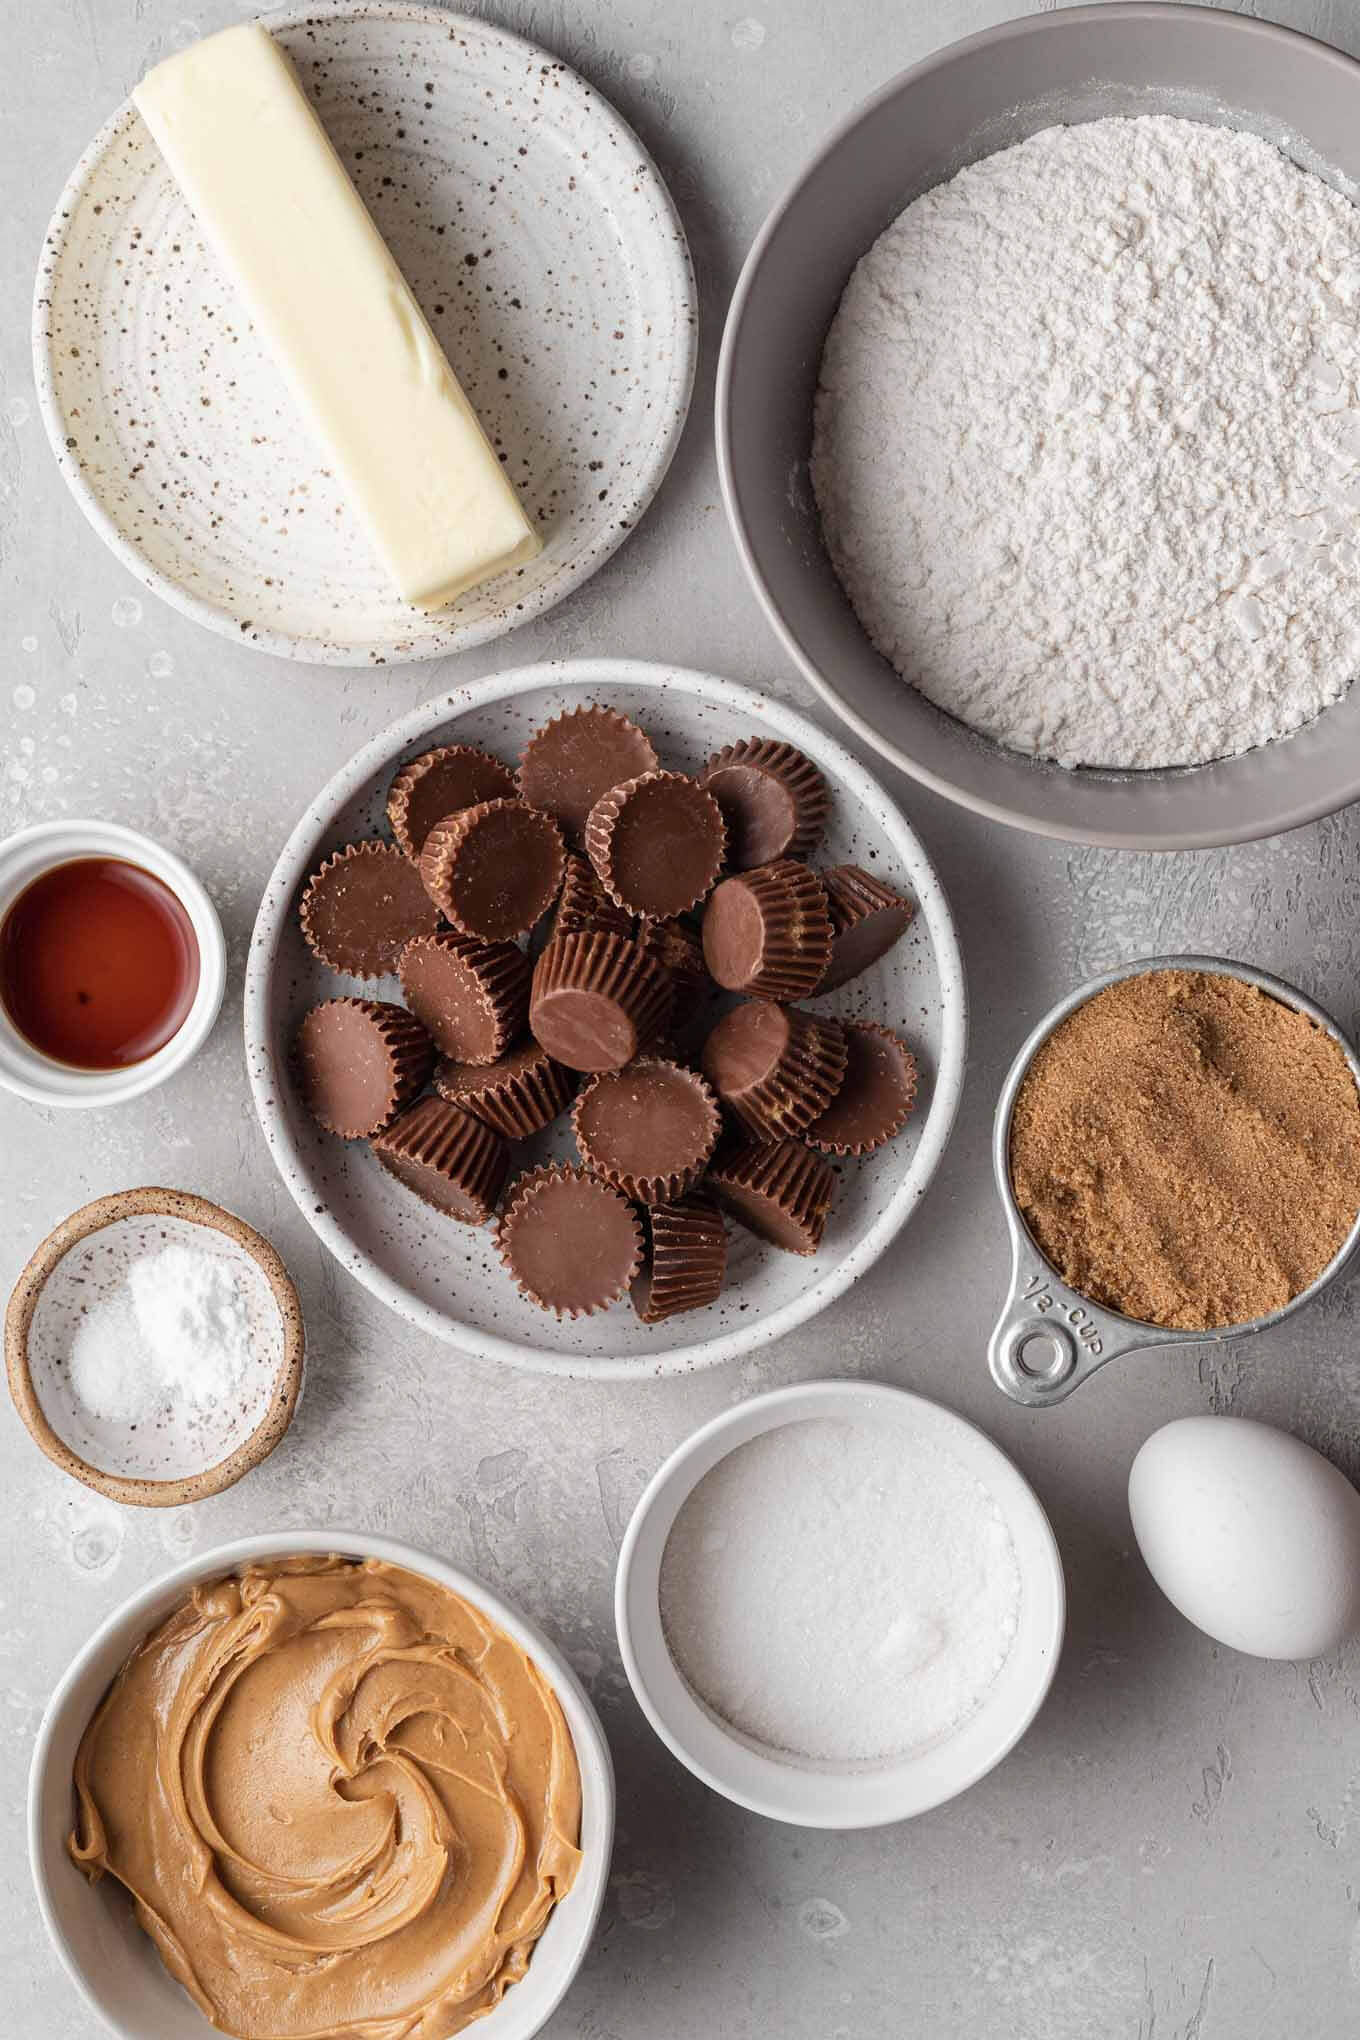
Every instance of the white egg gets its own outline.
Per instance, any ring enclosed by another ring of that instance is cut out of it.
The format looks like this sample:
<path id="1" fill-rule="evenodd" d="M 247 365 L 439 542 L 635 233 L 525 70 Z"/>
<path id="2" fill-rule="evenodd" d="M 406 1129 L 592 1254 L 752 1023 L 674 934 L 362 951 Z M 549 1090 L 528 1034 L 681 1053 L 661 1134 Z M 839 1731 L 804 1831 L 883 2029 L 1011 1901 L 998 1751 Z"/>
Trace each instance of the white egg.
<path id="1" fill-rule="evenodd" d="M 1191 1417 L 1171 1422 L 1148 1438 L 1135 1457 L 1129 1476 L 1129 1501 L 1135 1537 L 1154 1580 L 1177 1609 L 1210 1637 L 1242 1652 L 1271 1659 L 1304 1660 L 1326 1654 L 1360 1625 L 1360 1494 L 1333 1463 L 1288 1433 L 1256 1421 L 1227 1417 Z"/>

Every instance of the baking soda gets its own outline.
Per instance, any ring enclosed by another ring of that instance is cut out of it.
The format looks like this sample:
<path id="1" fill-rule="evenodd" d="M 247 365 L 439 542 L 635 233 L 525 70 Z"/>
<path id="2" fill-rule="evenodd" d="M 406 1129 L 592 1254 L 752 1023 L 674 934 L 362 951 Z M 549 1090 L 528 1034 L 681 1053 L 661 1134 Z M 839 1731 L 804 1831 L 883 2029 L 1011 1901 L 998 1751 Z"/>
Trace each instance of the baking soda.
<path id="1" fill-rule="evenodd" d="M 132 1424 L 146 1421 L 175 1401 L 211 1408 L 239 1393 L 252 1362 L 249 1296 L 240 1268 L 223 1256 L 175 1243 L 128 1263 L 123 1284 L 102 1295 L 77 1322 L 69 1357 L 71 1388 L 84 1409 L 109 1422 Z"/>
<path id="2" fill-rule="evenodd" d="M 1011 1534 L 992 1494 L 954 1455 L 904 1424 L 872 1428 L 838 1419 L 812 1419 L 777 1427 L 736 1448 L 700 1481 L 677 1515 L 663 1555 L 659 1593 L 663 1626 L 677 1668 L 707 1707 L 753 1740 L 822 1763 L 898 1757 L 939 1741 L 974 1712 L 1005 1662 L 1018 1628 L 1022 1584 Z"/>

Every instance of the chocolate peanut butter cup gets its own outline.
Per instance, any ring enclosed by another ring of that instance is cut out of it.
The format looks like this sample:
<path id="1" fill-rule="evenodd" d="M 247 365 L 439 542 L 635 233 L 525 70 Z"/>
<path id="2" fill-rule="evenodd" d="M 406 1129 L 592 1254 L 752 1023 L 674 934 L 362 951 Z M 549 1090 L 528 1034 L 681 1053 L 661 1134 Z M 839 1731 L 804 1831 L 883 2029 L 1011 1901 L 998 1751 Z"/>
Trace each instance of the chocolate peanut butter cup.
<path id="1" fill-rule="evenodd" d="M 590 812 L 601 795 L 614 786 L 656 769 L 659 761 L 651 743 L 642 730 L 618 712 L 601 706 L 589 706 L 561 713 L 537 731 L 526 746 L 520 762 L 517 784 L 524 800 L 554 817 L 571 843 L 580 844 Z"/>
<path id="2" fill-rule="evenodd" d="M 791 745 L 773 740 L 749 739 L 726 747 L 713 756 L 698 775 L 699 783 L 712 793 L 721 808 L 728 832 L 727 863 L 734 870 L 746 870 L 786 857 L 804 857 L 817 847 L 823 836 L 831 802 L 824 777 L 815 765 Z"/>
<path id="3" fill-rule="evenodd" d="M 622 1068 L 657 1040 L 670 1015 L 673 994 L 668 977 L 631 942 L 614 935 L 585 933 L 565 936 L 548 943 L 534 969 L 528 1021 L 535 1039 L 554 1060 L 573 1070 L 593 1072 Z"/>
<path id="4" fill-rule="evenodd" d="M 635 939 L 640 950 L 669 974 L 679 1001 L 687 1005 L 696 998 L 713 990 L 698 934 L 681 920 L 672 918 L 661 920 L 644 920 L 638 923 Z"/>
<path id="5" fill-rule="evenodd" d="M 571 1118 L 582 1162 L 633 1201 L 653 1206 L 680 1198 L 698 1182 L 721 1132 L 721 1118 L 714 1095 L 702 1076 L 678 1063 L 654 1056 L 639 1058 L 624 1068 L 596 1076 L 579 1095 Z"/>
<path id="6" fill-rule="evenodd" d="M 706 1182 L 726 1210 L 747 1228 L 777 1248 L 807 1256 L 815 1254 L 823 1237 L 835 1184 L 835 1172 L 824 1158 L 790 1139 L 776 1143 L 734 1147 L 711 1165 Z"/>
<path id="7" fill-rule="evenodd" d="M 435 1209 L 465 1224 L 482 1225 L 493 1215 L 509 1172 L 509 1151 L 496 1133 L 481 1121 L 436 1097 L 423 1097 L 370 1143 L 383 1168 Z"/>
<path id="8" fill-rule="evenodd" d="M 525 953 L 509 942 L 482 943 L 448 930 L 409 942 L 400 959 L 400 977 L 407 1004 L 429 1033 L 440 1052 L 458 1064 L 492 1064 L 503 1055 L 524 1028 L 527 1018 L 530 971 Z"/>
<path id="9" fill-rule="evenodd" d="M 722 880 L 707 903 L 702 924 L 702 943 L 709 974 L 723 988 L 786 1002 L 811 994 L 823 977 L 831 956 L 832 928 L 826 893 L 818 877 L 798 862 L 786 859 Z"/>
<path id="10" fill-rule="evenodd" d="M 360 978 L 374 978 L 395 972 L 402 950 L 414 937 L 431 934 L 441 925 L 440 914 L 421 883 L 419 873 L 396 846 L 374 839 L 348 845 L 328 858 L 308 882 L 298 907 L 302 936 L 315 957 L 331 970 Z"/>
<path id="11" fill-rule="evenodd" d="M 917 1069 L 914 1057 L 900 1037 L 876 1023 L 845 1022 L 848 1057 L 843 1082 L 834 1099 L 803 1136 L 814 1147 L 839 1156 L 861 1156 L 872 1152 L 900 1131 L 912 1111 L 917 1089 Z"/>
<path id="12" fill-rule="evenodd" d="M 801 1133 L 825 1111 L 839 1089 L 846 1070 L 847 1049 L 844 1029 L 838 1021 L 818 1018 L 793 1008 L 762 1000 L 744 1002 L 723 1017 L 709 1033 L 702 1052 L 702 1070 L 727 1107 L 760 1139 L 771 1140 Z"/>
<path id="13" fill-rule="evenodd" d="M 713 796 L 684 774 L 654 771 L 612 787 L 596 802 L 585 827 L 586 848 L 597 875 L 615 903 L 629 912 L 651 918 L 670 918 L 693 908 L 708 894 L 722 867 L 727 834 L 720 809 Z"/>
<path id="14" fill-rule="evenodd" d="M 626 1292 L 641 1262 L 641 1230 L 630 1204 L 614 1187 L 581 1169 L 556 1165 L 521 1176 L 512 1187 L 497 1228 L 497 1244 L 503 1263 L 524 1295 L 559 1317 L 589 1315 L 610 1305 Z"/>
<path id="15" fill-rule="evenodd" d="M 346 996 L 316 1005 L 304 1016 L 295 1041 L 294 1062 L 299 1086 L 310 1113 L 324 1129 L 348 1139 L 377 1134 L 425 1086 L 434 1058 L 433 1046 L 421 1022 L 399 1004 Z"/>
<path id="16" fill-rule="evenodd" d="M 837 989 L 873 965 L 894 946 L 914 918 L 915 904 L 870 873 L 850 864 L 823 870 L 819 875 L 826 892 L 833 933 L 831 960 L 816 990 L 818 994 Z"/>
<path id="17" fill-rule="evenodd" d="M 701 1193 L 652 1208 L 643 1213 L 649 1248 L 645 1265 L 633 1280 L 631 1292 L 634 1309 L 642 1323 L 654 1326 L 678 1314 L 699 1309 L 717 1300 L 726 1274 L 727 1240 L 722 1218 L 713 1201 Z"/>
<path id="18" fill-rule="evenodd" d="M 551 939 L 574 933 L 601 932 L 633 938 L 636 920 L 611 900 L 586 857 L 570 850 L 566 855 L 564 880 L 551 926 Z"/>
<path id="19" fill-rule="evenodd" d="M 474 746 L 456 745 L 436 748 L 405 764 L 394 777 L 387 801 L 387 816 L 397 843 L 408 858 L 417 863 L 426 838 L 435 824 L 455 813 L 490 800 L 515 797 L 517 790 L 513 772 L 490 754 Z"/>
<path id="20" fill-rule="evenodd" d="M 422 851 L 419 870 L 426 891 L 457 931 L 484 941 L 514 940 L 526 935 L 558 895 L 564 875 L 564 853 L 560 831 L 551 817 L 515 799 L 495 799 L 448 817 L 431 828 Z"/>
<path id="21" fill-rule="evenodd" d="M 509 1140 L 526 1139 L 547 1126 L 568 1107 L 577 1089 L 577 1075 L 552 1061 L 537 1042 L 530 1039 L 489 1065 L 469 1065 L 443 1061 L 435 1072 L 434 1087 L 443 1098 L 486 1123 Z"/>

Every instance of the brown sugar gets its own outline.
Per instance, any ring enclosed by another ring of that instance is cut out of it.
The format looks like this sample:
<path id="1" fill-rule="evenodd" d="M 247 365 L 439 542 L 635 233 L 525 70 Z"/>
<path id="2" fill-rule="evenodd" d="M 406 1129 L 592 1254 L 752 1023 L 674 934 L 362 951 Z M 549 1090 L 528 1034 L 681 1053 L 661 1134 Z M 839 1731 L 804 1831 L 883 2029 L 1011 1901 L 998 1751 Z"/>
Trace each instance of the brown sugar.
<path id="1" fill-rule="evenodd" d="M 1311 1284 L 1341 1248 L 1360 1210 L 1360 1094 L 1338 1043 L 1311 1019 L 1234 977 L 1170 969 L 1146 973 L 1109 986 L 1072 1013 L 1039 1049 L 1017 1095 L 1010 1133 L 1010 1170 L 1017 1200 L 1036 1243 L 1073 1289 L 1132 1318 L 1169 1328 L 1201 1330 L 1244 1322 L 1279 1309 Z"/>

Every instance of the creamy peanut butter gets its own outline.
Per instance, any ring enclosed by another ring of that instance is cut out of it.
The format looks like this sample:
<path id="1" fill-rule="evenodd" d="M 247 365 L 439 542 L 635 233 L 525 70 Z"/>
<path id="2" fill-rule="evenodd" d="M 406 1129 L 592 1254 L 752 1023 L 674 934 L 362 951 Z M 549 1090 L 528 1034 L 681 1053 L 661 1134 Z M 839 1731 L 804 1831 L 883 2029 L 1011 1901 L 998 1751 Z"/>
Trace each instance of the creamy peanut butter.
<path id="1" fill-rule="evenodd" d="M 317 1556 L 281 1559 L 201 1587 L 129 1657 L 86 1729 L 75 1760 L 76 1820 L 69 1851 L 93 1881 L 108 1870 L 130 1890 L 138 1917 L 169 1969 L 213 2023 L 243 2040 L 445 2040 L 492 2007 L 525 1970 L 537 1938 L 578 1870 L 581 1791 L 577 1757 L 557 1699 L 518 1644 L 455 1593 L 387 1563 Z"/>

